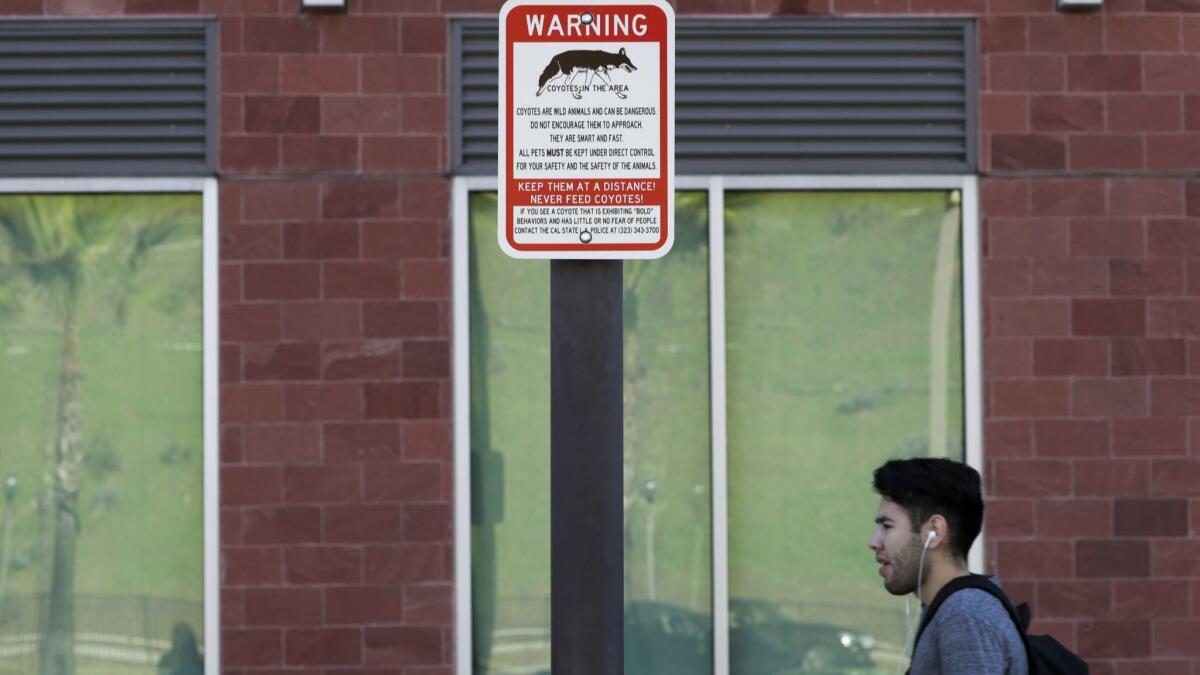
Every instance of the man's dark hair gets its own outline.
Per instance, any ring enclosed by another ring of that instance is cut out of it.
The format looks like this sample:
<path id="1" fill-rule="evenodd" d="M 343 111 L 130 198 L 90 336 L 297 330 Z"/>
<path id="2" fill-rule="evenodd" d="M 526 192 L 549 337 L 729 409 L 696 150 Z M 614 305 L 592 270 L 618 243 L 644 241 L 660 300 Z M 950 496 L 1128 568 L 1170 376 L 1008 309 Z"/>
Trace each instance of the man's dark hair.
<path id="1" fill-rule="evenodd" d="M 950 550 L 957 558 L 964 559 L 981 530 L 984 510 L 979 473 L 974 468 L 962 463 L 942 458 L 914 458 L 899 460 L 890 460 L 875 470 L 873 485 L 877 493 L 903 507 L 910 519 L 913 531 L 917 532 L 926 520 L 937 513 L 948 521 Z"/>

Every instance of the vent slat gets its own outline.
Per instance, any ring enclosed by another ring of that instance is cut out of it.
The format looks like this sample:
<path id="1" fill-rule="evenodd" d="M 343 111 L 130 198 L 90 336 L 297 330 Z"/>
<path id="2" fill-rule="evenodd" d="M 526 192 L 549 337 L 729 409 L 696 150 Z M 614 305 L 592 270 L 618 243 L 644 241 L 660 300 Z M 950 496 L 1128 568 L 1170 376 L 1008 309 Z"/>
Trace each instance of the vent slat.
<path id="1" fill-rule="evenodd" d="M 761 172 L 968 172 L 974 171 L 971 52 L 969 22 L 957 19 L 819 18 L 775 18 L 769 19 L 678 19 L 676 26 L 676 166 L 679 173 Z M 497 20 L 468 18 L 454 23 L 461 50 L 454 65 L 456 106 L 455 171 L 461 174 L 488 174 L 496 171 L 497 69 Z"/>

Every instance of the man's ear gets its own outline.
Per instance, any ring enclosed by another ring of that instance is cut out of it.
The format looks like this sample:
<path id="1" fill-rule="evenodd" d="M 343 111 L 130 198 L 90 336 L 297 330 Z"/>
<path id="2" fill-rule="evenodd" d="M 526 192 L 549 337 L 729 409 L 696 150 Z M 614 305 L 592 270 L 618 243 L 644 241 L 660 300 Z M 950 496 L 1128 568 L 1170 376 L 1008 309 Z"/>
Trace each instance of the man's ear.
<path id="1" fill-rule="evenodd" d="M 949 524 L 945 517 L 939 514 L 934 514 L 926 521 L 930 532 L 934 532 L 937 534 L 930 543 L 929 548 L 937 548 L 948 544 L 949 540 Z"/>

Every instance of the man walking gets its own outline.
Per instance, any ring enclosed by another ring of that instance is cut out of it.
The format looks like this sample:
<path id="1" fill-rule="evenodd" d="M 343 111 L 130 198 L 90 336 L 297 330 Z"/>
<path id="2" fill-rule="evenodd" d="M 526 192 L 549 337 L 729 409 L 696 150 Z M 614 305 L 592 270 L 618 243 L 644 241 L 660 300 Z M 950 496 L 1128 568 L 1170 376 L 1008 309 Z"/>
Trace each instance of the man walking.
<path id="1" fill-rule="evenodd" d="M 986 591 L 968 587 L 938 598 L 951 580 L 968 575 L 967 553 L 981 530 L 984 511 L 979 473 L 965 464 L 938 457 L 888 461 L 874 472 L 874 489 L 881 497 L 875 520 L 876 528 L 870 542 L 886 590 L 896 596 L 917 593 L 923 607 L 934 605 L 937 611 L 919 633 L 911 659 L 910 675 L 1028 675 L 1029 669 L 1024 642 L 1003 604 Z"/>

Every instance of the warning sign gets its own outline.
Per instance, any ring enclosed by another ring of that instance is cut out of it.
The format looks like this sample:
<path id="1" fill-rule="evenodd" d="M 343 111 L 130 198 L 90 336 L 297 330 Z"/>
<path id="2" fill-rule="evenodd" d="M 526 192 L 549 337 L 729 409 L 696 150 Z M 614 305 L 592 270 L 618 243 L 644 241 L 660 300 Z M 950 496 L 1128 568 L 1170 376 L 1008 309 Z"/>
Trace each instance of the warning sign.
<path id="1" fill-rule="evenodd" d="M 674 15 L 671 6 L 658 0 L 558 0 L 509 0 L 501 10 L 499 126 L 499 244 L 512 257 L 575 259 L 654 258 L 664 255 L 673 243 L 674 81 Z"/>

